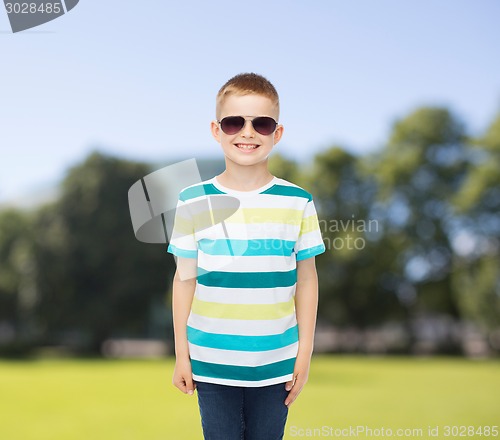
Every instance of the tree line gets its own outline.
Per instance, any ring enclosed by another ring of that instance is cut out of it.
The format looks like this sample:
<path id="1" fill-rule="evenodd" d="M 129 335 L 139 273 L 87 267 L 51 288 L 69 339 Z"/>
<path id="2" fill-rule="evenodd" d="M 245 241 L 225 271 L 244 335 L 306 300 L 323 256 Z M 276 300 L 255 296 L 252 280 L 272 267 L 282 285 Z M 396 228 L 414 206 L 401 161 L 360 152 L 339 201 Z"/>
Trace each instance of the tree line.
<path id="1" fill-rule="evenodd" d="M 464 122 L 449 109 L 440 107 L 420 107 L 394 122 L 389 137 L 377 151 L 361 155 L 352 154 L 340 145 L 335 145 L 315 155 L 310 163 L 302 164 L 276 153 L 269 159 L 272 173 L 298 184 L 313 194 L 327 251 L 317 258 L 320 292 L 319 319 L 337 327 L 373 328 L 389 321 L 402 324 L 408 335 L 406 350 L 411 351 L 414 335 L 412 324 L 417 317 L 432 314 L 445 315 L 456 321 L 473 323 L 483 334 L 493 350 L 499 353 L 500 302 L 500 113 L 480 136 L 470 136 Z M 60 194 L 57 200 L 28 211 L 12 208 L 0 210 L 0 355 L 30 354 L 36 347 L 50 345 L 66 346 L 76 353 L 100 354 L 103 340 L 124 337 L 172 339 L 170 291 L 175 264 L 165 245 L 144 244 L 135 239 L 130 218 L 127 193 L 133 183 L 158 168 L 155 164 L 131 161 L 93 151 L 83 162 L 69 169 L 60 185 Z M 208 178 L 224 166 L 221 159 L 214 168 L 214 162 L 207 162 Z"/>

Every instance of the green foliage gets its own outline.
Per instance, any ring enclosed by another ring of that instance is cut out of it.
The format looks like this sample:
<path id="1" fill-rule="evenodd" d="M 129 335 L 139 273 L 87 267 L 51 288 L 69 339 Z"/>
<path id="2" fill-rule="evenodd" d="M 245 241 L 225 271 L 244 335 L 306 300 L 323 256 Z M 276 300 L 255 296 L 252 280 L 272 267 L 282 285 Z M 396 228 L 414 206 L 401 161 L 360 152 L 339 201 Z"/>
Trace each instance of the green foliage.
<path id="1" fill-rule="evenodd" d="M 36 269 L 32 256 L 32 249 L 35 238 L 32 225 L 33 219 L 31 214 L 22 212 L 15 209 L 9 209 L 0 212 L 0 320 L 10 321 L 17 328 L 20 338 L 27 339 L 33 336 L 31 327 L 33 323 L 33 316 L 36 299 L 36 288 L 34 284 L 34 278 Z"/>
<path id="2" fill-rule="evenodd" d="M 40 287 L 40 318 L 46 332 L 57 336 L 66 331 L 79 331 L 75 344 L 97 353 L 103 340 L 111 336 L 148 337 L 148 320 L 151 303 L 164 298 L 173 270 L 173 260 L 165 251 L 167 246 L 149 245 L 138 242 L 133 234 L 128 205 L 128 189 L 136 181 L 150 172 L 149 167 L 143 164 L 136 164 L 93 152 L 83 163 L 70 170 L 63 182 L 61 198 L 55 206 L 41 211 L 36 228 L 42 239 L 36 250 Z"/>
<path id="3" fill-rule="evenodd" d="M 406 117 L 396 122 L 387 144 L 380 154 L 376 169 L 376 176 L 380 186 L 380 195 L 384 199 L 394 194 L 395 190 L 412 194 L 427 192 L 445 199 L 450 196 L 450 191 L 454 191 L 461 180 L 465 164 L 464 145 L 466 138 L 463 124 L 449 110 L 442 108 L 419 108 Z"/>
<path id="4" fill-rule="evenodd" d="M 470 159 L 467 178 L 458 192 L 453 199 L 454 204 L 461 213 L 474 210 L 482 209 L 493 210 L 497 213 L 500 208 L 500 174 L 499 170 L 500 162 L 500 113 L 493 121 L 483 137 L 475 138 L 471 138 L 468 143 Z"/>
<path id="5" fill-rule="evenodd" d="M 452 294 L 451 275 L 453 268 L 450 230 L 454 217 L 454 209 L 450 201 L 459 190 L 465 179 L 467 170 L 466 137 L 463 123 L 446 108 L 420 108 L 395 123 L 387 145 L 375 159 L 371 169 L 378 185 L 376 210 L 386 232 L 384 238 L 405 235 L 405 243 L 396 253 L 397 259 L 393 278 L 397 280 L 393 285 L 393 292 L 399 296 L 409 315 L 430 311 L 449 314 L 457 318 L 460 313 Z M 413 291 L 412 296 L 403 294 Z"/>
<path id="6" fill-rule="evenodd" d="M 297 163 L 284 157 L 281 153 L 273 153 L 270 157 L 268 163 L 271 174 L 289 181 L 294 182 L 300 179 L 300 175 L 299 168 Z"/>
<path id="7" fill-rule="evenodd" d="M 500 215 L 500 113 L 494 119 L 484 136 L 471 140 L 468 145 L 471 159 L 468 164 L 467 177 L 452 201 L 462 219 L 462 235 L 458 237 L 460 242 L 469 241 L 469 251 L 455 256 L 454 294 L 457 299 L 463 317 L 478 323 L 487 330 L 493 330 L 500 327 Z"/>
<path id="8" fill-rule="evenodd" d="M 491 256 L 485 255 L 472 262 L 457 262 L 456 271 L 453 278 L 454 284 L 454 291 L 463 317 L 469 320 L 477 322 L 487 330 L 497 328 L 500 324 L 500 286 L 499 261 L 497 256 Z"/>
<path id="9" fill-rule="evenodd" d="M 467 135 L 464 123 L 447 108 L 421 107 L 395 121 L 387 141 L 379 151 L 362 156 L 354 155 L 337 144 L 316 155 L 310 164 L 300 164 L 278 153 L 270 156 L 269 165 L 272 174 L 300 185 L 313 194 L 327 252 L 317 257 L 320 288 L 319 317 L 337 326 L 371 327 L 390 321 L 405 323 L 412 345 L 412 318 L 425 314 L 437 313 L 480 324 L 486 334 L 500 327 L 500 171 L 500 115 L 496 116 L 484 135 L 473 138 Z M 168 296 L 175 263 L 164 246 L 147 245 L 136 240 L 132 230 L 127 197 L 129 186 L 153 170 L 149 164 L 131 162 L 93 152 L 83 162 L 70 169 L 62 183 L 60 199 L 31 213 L 11 210 L 0 212 L 0 324 L 7 322 L 17 332 L 13 347 L 27 346 L 30 342 L 69 344 L 76 348 L 98 352 L 103 340 L 110 337 L 163 337 L 168 331 Z M 220 161 L 205 161 L 205 180 L 224 164 Z"/>
<path id="10" fill-rule="evenodd" d="M 360 159 L 337 146 L 315 156 L 313 167 L 307 177 L 319 214 L 320 224 L 327 252 L 317 258 L 320 288 L 319 315 L 338 325 L 354 325 L 360 327 L 375 325 L 390 319 L 401 317 L 402 313 L 396 297 L 383 289 L 379 281 L 382 274 L 390 268 L 392 255 L 387 248 L 385 253 L 379 252 L 379 229 L 378 220 L 370 217 L 370 210 L 375 196 L 373 178 L 363 172 Z"/>

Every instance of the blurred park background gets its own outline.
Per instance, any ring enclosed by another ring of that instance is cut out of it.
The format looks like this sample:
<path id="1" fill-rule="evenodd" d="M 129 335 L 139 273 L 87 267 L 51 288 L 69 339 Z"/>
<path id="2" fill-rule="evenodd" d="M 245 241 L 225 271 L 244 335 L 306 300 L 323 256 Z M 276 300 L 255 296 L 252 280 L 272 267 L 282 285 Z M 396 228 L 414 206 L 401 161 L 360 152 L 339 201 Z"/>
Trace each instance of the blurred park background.
<path id="1" fill-rule="evenodd" d="M 273 174 L 300 184 L 314 194 L 327 252 L 317 257 L 320 292 L 319 313 L 311 380 L 293 408 L 286 436 L 325 426 L 346 427 L 356 423 L 375 428 L 423 429 L 424 437 L 412 431 L 406 437 L 425 438 L 429 426 L 474 426 L 473 433 L 499 422 L 500 384 L 498 357 L 500 350 L 500 172 L 500 116 L 496 116 L 483 136 L 471 139 L 449 108 L 419 108 L 397 121 L 385 147 L 375 154 L 354 155 L 337 145 L 320 152 L 307 167 L 275 153 L 270 161 Z M 5 209 L 0 212 L 0 353 L 9 360 L 0 364 L 5 439 L 75 439 L 86 438 L 119 439 L 202 438 L 195 399 L 188 400 L 170 385 L 173 368 L 172 322 L 170 300 L 174 261 L 164 245 L 143 244 L 134 238 L 126 195 L 131 184 L 162 165 L 134 162 L 96 152 L 68 171 L 56 199 L 33 210 Z M 223 160 L 199 160 L 203 179 L 222 170 Z M 342 358 L 340 354 L 368 355 L 372 357 Z M 383 360 L 372 355 L 395 355 Z M 130 358 L 149 358 L 141 363 Z"/>
<path id="2" fill-rule="evenodd" d="M 174 364 L 170 299 L 175 264 L 165 245 L 141 243 L 135 239 L 128 206 L 128 188 L 140 178 L 167 165 L 195 157 L 204 180 L 224 170 L 223 157 L 208 131 L 218 88 L 235 73 L 252 70 L 267 76 L 280 92 L 285 136 L 269 159 L 272 173 L 296 183 L 313 194 L 327 251 L 316 259 L 321 290 L 314 355 L 308 384 L 291 409 L 285 438 L 306 437 L 306 430 L 325 427 L 423 428 L 404 436 L 410 438 L 444 438 L 446 425 L 474 427 L 467 437 L 499 437 L 483 429 L 500 424 L 500 60 L 498 54 L 500 6 L 495 2 L 383 2 L 257 2 L 257 7 L 229 2 L 185 4 L 138 8 L 115 1 L 103 3 L 82 2 L 67 15 L 37 30 L 16 35 L 0 32 L 3 61 L 0 122 L 0 440 L 70 440 L 201 439 L 196 397 L 184 396 L 170 384 Z M 244 22 L 254 31 L 235 36 Z M 6 17 L 0 17 L 0 27 L 4 31 Z M 438 437 L 428 430 L 439 427 Z"/>
<path id="3" fill-rule="evenodd" d="M 497 356 L 500 352 L 500 114 L 495 116 L 483 135 L 472 139 L 450 108 L 421 107 L 395 121 L 385 147 L 375 153 L 355 156 L 336 144 L 317 154 L 309 164 L 299 164 L 275 151 L 270 160 L 272 173 L 308 189 L 314 196 L 327 253 L 317 257 L 320 297 L 316 348 L 317 352 L 397 354 L 448 354 L 474 357 Z M 93 151 L 84 161 L 68 170 L 56 199 L 30 210 L 9 207 L 0 211 L 0 351 L 7 356 L 28 356 L 41 350 L 114 357 L 122 353 L 172 354 L 172 326 L 170 305 L 171 281 L 176 266 L 172 256 L 166 253 L 166 245 L 145 244 L 136 240 L 132 229 L 127 196 L 131 184 L 164 165 L 135 162 Z M 223 158 L 198 161 L 203 180 L 224 170 Z"/>

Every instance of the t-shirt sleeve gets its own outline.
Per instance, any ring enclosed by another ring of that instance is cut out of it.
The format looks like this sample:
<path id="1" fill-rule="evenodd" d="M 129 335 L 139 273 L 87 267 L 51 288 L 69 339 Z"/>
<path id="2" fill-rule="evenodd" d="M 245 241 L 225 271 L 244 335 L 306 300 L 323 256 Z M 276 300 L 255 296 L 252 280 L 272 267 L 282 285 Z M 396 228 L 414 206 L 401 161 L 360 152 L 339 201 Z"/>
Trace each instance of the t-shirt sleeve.
<path id="1" fill-rule="evenodd" d="M 198 254 L 198 249 L 194 231 L 195 230 L 193 218 L 187 203 L 179 198 L 175 212 L 174 223 L 172 232 L 167 250 L 167 252 L 171 253 L 176 256 L 186 258 L 197 258 Z"/>
<path id="2" fill-rule="evenodd" d="M 304 210 L 298 239 L 295 244 L 294 249 L 297 261 L 303 260 L 317 255 L 322 253 L 326 250 L 321 233 L 317 214 L 312 197 L 308 202 Z"/>

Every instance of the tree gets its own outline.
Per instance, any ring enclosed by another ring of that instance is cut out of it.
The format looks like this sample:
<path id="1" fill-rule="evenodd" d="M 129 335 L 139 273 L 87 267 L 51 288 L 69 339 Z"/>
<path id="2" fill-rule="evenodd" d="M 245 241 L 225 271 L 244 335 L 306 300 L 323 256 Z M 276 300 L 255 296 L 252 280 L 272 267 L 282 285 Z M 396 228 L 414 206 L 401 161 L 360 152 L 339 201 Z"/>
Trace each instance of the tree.
<path id="1" fill-rule="evenodd" d="M 300 185 L 302 175 L 296 162 L 287 158 L 279 153 L 273 153 L 269 159 L 269 169 L 272 174 L 276 176 Z"/>
<path id="2" fill-rule="evenodd" d="M 136 181 L 151 171 L 147 165 L 130 162 L 93 152 L 83 163 L 70 169 L 62 184 L 61 198 L 54 206 L 41 211 L 37 224 L 37 248 L 38 282 L 41 298 L 39 310 L 40 319 L 47 333 L 58 339 L 72 335 L 78 339 L 74 343 L 94 353 L 98 353 L 104 340 L 113 336 L 147 336 L 150 303 L 165 298 L 167 287 L 174 268 L 173 259 L 165 253 L 166 245 L 161 246 L 141 243 L 135 239 L 130 218 L 128 203 L 128 189 Z"/>
<path id="3" fill-rule="evenodd" d="M 479 324 L 485 333 L 492 332 L 500 326 L 500 217 L 500 114 L 498 114 L 484 134 L 477 138 L 471 138 L 468 144 L 469 156 L 466 178 L 453 200 L 460 221 L 454 231 L 454 242 L 456 250 L 454 261 L 455 269 L 453 279 L 454 293 L 461 312 L 464 317 Z M 500 344 L 492 348 L 500 351 Z"/>
<path id="4" fill-rule="evenodd" d="M 317 257 L 320 285 L 320 297 L 319 314 L 338 325 L 353 325 L 361 328 L 379 324 L 387 319 L 396 317 L 401 314 L 396 298 L 385 290 L 379 281 L 380 275 L 389 266 L 392 255 L 387 248 L 381 253 L 380 244 L 381 232 L 376 218 L 370 214 L 376 187 L 373 178 L 364 171 L 360 159 L 337 146 L 333 147 L 315 157 L 314 164 L 309 177 L 308 187 L 314 195 L 327 252 Z"/>
<path id="5" fill-rule="evenodd" d="M 395 123 L 388 143 L 374 161 L 373 172 L 378 184 L 377 200 L 374 209 L 380 214 L 387 240 L 400 243 L 394 261 L 391 288 L 406 308 L 409 320 L 415 313 L 430 311 L 450 315 L 457 318 L 461 315 L 453 293 L 451 278 L 452 270 L 452 250 L 450 233 L 455 217 L 451 200 L 460 188 L 466 176 L 466 136 L 464 124 L 446 108 L 420 108 Z"/>
<path id="6" fill-rule="evenodd" d="M 12 337 L 11 346 L 15 345 L 19 347 L 23 345 L 30 345 L 36 335 L 35 318 L 36 297 L 35 278 L 35 267 L 31 252 L 33 239 L 33 217 L 31 213 L 10 208 L 0 212 L 0 322 L 2 322 L 12 330 Z"/>

